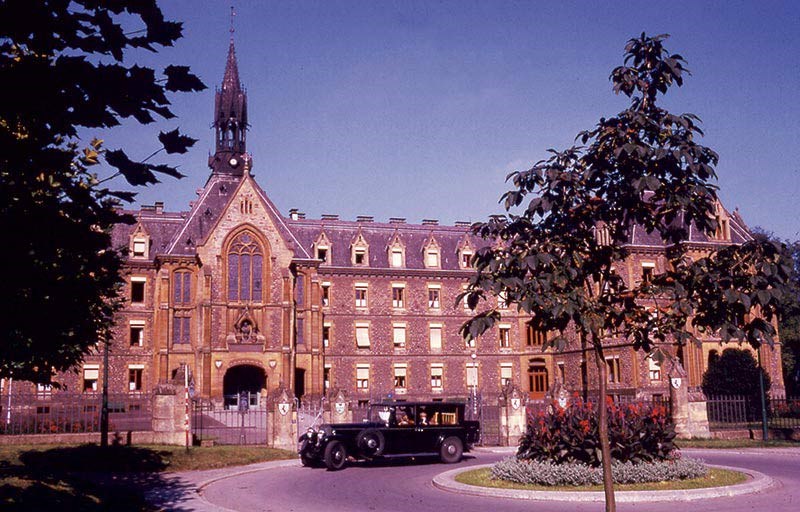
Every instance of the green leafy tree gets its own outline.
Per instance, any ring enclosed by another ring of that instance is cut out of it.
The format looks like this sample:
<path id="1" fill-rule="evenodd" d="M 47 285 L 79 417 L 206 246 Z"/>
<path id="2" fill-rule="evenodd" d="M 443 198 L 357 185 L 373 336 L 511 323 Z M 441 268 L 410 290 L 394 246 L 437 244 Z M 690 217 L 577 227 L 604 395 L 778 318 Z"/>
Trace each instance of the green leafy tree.
<path id="1" fill-rule="evenodd" d="M 709 396 L 732 395 L 754 396 L 758 398 L 760 392 L 759 377 L 759 372 L 764 372 L 764 383 L 765 391 L 769 389 L 771 384 L 769 376 L 764 370 L 759 368 L 756 359 L 749 350 L 727 348 L 716 358 L 711 361 L 708 368 L 703 377 L 702 386 L 703 392 Z"/>
<path id="2" fill-rule="evenodd" d="M 800 241 L 791 241 L 787 240 L 782 242 L 782 250 L 784 259 L 791 264 L 791 275 L 787 285 L 787 292 L 781 297 L 782 311 L 778 321 L 779 333 L 782 346 L 782 363 L 784 380 L 788 396 L 800 396 Z M 754 231 L 754 236 L 758 239 L 777 243 L 781 242 L 774 234 L 757 227 Z"/>
<path id="3" fill-rule="evenodd" d="M 662 346 L 697 341 L 688 320 L 699 330 L 719 331 L 724 339 L 749 340 L 753 345 L 772 341 L 773 330 L 770 321 L 778 308 L 777 299 L 788 271 L 775 244 L 754 242 L 724 248 L 699 259 L 688 258 L 685 245 L 690 225 L 710 234 L 718 227 L 715 217 L 717 154 L 695 140 L 702 134 L 695 114 L 672 114 L 659 106 L 658 99 L 674 86 L 682 86 L 686 70 L 682 56 L 668 53 L 663 45 L 666 35 L 650 37 L 644 34 L 626 43 L 624 64 L 610 74 L 614 91 L 630 98 L 629 108 L 578 135 L 581 144 L 562 151 L 550 150 L 551 156 L 525 171 L 511 173 L 508 178 L 514 187 L 501 198 L 507 212 L 475 225 L 475 232 L 494 243 L 474 255 L 475 273 L 465 294 L 473 310 L 493 294 L 531 315 L 535 329 L 558 332 L 543 348 L 565 349 L 576 339 L 577 349 L 594 354 L 599 396 L 606 397 L 607 370 L 604 356 L 607 344 L 645 350 L 661 361 L 667 353 Z M 627 243 L 633 226 L 658 235 L 668 249 L 669 269 L 642 283 L 627 283 L 617 270 L 629 255 Z M 615 510 L 606 406 L 598 406 L 598 423 L 607 511 Z M 499 311 L 488 306 L 462 326 L 463 336 L 476 339 L 500 319 Z M 758 306 L 762 316 L 752 318 L 743 314 Z"/>
<path id="4" fill-rule="evenodd" d="M 170 46 L 181 37 L 181 24 L 166 20 L 154 0 L 6 0 L 0 4 L 0 77 L 4 98 L 0 105 L 0 227 L 4 237 L 2 301 L 0 308 L 0 377 L 48 383 L 55 372 L 65 371 L 77 364 L 98 341 L 107 340 L 121 284 L 121 250 L 111 247 L 110 231 L 115 223 L 133 221 L 119 212 L 120 201 L 132 201 L 134 193 L 108 189 L 108 181 L 119 176 L 132 185 L 158 183 L 158 176 L 182 177 L 173 166 L 147 161 L 159 152 L 184 153 L 196 141 L 174 130 L 157 134 L 161 149 L 143 161 L 137 161 L 120 148 L 104 150 L 102 140 L 84 141 L 78 135 L 113 127 L 130 118 L 141 124 L 173 118 L 167 93 L 203 90 L 206 86 L 184 66 L 169 65 L 158 76 L 154 70 L 134 63 L 135 51 L 156 52 L 158 47 Z"/>

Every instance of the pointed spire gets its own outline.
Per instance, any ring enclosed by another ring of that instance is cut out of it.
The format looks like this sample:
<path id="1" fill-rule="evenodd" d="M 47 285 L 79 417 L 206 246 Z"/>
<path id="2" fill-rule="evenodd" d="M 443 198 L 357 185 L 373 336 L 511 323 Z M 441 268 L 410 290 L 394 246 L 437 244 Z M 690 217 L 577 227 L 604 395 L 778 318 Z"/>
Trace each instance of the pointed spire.
<path id="1" fill-rule="evenodd" d="M 222 84 L 222 91 L 237 91 L 241 90 L 241 83 L 239 77 L 238 67 L 233 37 L 231 34 L 231 37 L 224 76 Z"/>
<path id="2" fill-rule="evenodd" d="M 224 76 L 221 87 L 215 93 L 214 125 L 216 134 L 216 153 L 209 158 L 209 166 L 215 174 L 243 175 L 245 161 L 248 161 L 248 170 L 252 164 L 246 152 L 247 112 L 247 97 L 240 80 L 233 36 L 234 32 L 233 23 L 235 12 L 231 7 L 231 16 L 230 41 Z"/>

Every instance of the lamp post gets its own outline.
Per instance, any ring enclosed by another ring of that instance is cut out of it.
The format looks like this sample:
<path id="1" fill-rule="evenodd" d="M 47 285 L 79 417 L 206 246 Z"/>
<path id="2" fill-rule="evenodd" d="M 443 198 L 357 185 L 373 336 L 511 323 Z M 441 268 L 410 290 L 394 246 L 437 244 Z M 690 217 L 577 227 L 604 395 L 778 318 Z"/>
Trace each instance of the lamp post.
<path id="1" fill-rule="evenodd" d="M 761 348 L 757 349 L 758 360 L 759 382 L 761 408 L 762 430 L 762 441 L 766 443 L 768 436 L 768 423 L 766 403 L 764 375 L 764 372 L 761 361 Z"/>
<path id="2" fill-rule="evenodd" d="M 477 394 L 478 380 L 478 375 L 477 356 L 476 352 L 471 352 L 470 357 L 472 362 L 468 372 L 468 384 L 471 388 L 473 417 L 476 417 L 478 413 Z"/>
<path id="3" fill-rule="evenodd" d="M 101 447 L 108 447 L 108 441 L 109 419 L 108 402 L 109 356 L 109 342 L 107 338 L 104 343 L 103 366 L 103 376 L 102 399 L 100 424 L 101 432 Z"/>

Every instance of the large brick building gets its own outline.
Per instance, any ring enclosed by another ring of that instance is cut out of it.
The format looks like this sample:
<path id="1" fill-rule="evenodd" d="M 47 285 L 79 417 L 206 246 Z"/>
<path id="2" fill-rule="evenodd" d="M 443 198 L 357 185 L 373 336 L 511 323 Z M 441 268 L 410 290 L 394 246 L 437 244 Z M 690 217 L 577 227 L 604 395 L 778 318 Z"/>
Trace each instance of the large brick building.
<path id="1" fill-rule="evenodd" d="M 110 357 L 110 391 L 117 392 L 148 390 L 181 374 L 182 364 L 189 368 L 197 394 L 218 402 L 244 391 L 251 393 L 251 400 L 282 385 L 307 398 L 340 388 L 359 401 L 388 396 L 427 399 L 463 397 L 474 391 L 496 397 L 505 384 L 515 384 L 534 397 L 542 396 L 557 378 L 576 391 L 593 386 L 593 364 L 585 364 L 580 353 L 560 354 L 540 350 L 544 334 L 531 330 L 515 308 L 504 308 L 500 324 L 469 346 L 457 331 L 472 312 L 456 301 L 472 272 L 468 259 L 485 241 L 470 235 L 466 222 L 444 227 L 432 219 L 413 225 L 398 217 L 376 223 L 371 216 L 348 221 L 329 214 L 313 220 L 294 210 L 284 217 L 249 173 L 253 161 L 246 152 L 247 96 L 240 83 L 234 47 L 231 42 L 222 86 L 216 92 L 214 111 L 216 151 L 209 160 L 210 176 L 188 211 L 166 212 L 160 203 L 132 212 L 138 221 L 133 225 L 121 225 L 114 231 L 114 243 L 128 248 L 126 305 L 119 314 Z M 626 348 L 607 351 L 610 393 L 655 395 L 668 393 L 665 371 L 641 354 Z M 630 236 L 631 257 L 620 265 L 629 284 L 663 268 L 665 248 L 658 238 L 635 228 Z M 719 207 L 720 231 L 712 239 L 695 229 L 688 244 L 701 254 L 715 244 L 744 242 L 750 236 L 741 218 Z M 678 354 L 689 374 L 690 386 L 699 385 L 712 350 L 722 351 L 718 340 L 710 340 L 701 347 L 686 347 Z M 86 390 L 97 389 L 102 367 L 101 355 L 90 355 L 74 379 L 67 376 L 68 388 Z M 782 389 L 779 350 L 762 349 L 762 359 L 772 375 L 774 389 Z"/>

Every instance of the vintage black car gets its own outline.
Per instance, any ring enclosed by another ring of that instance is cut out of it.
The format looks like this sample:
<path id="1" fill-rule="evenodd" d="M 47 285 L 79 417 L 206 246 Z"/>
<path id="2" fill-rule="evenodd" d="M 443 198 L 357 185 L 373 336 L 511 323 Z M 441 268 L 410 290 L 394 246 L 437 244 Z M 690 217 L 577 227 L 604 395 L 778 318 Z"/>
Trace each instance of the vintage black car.
<path id="1" fill-rule="evenodd" d="M 304 466 L 324 465 L 330 470 L 341 470 L 350 458 L 357 460 L 368 460 L 386 457 L 436 455 L 445 463 L 454 463 L 460 461 L 464 452 L 468 451 L 479 438 L 479 422 L 464 420 L 465 404 L 442 402 L 382 402 L 370 404 L 367 418 L 361 423 L 324 424 L 318 429 L 311 428 L 299 437 L 299 455 Z"/>

